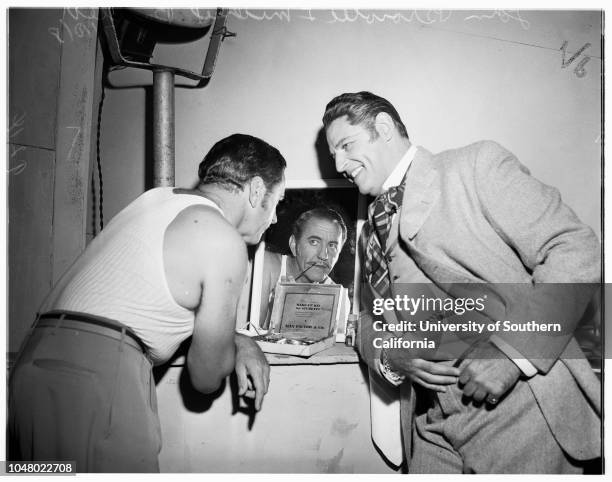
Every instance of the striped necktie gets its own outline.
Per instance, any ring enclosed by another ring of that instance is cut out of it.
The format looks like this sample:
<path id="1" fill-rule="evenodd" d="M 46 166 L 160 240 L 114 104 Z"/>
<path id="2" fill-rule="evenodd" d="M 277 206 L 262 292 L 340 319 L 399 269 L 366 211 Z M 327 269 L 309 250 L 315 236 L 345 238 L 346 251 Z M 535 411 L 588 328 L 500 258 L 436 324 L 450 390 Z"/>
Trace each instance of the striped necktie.
<path id="1" fill-rule="evenodd" d="M 404 191 L 404 180 L 399 186 L 391 188 L 383 194 L 379 195 L 369 207 L 368 212 L 368 218 L 371 229 L 366 249 L 366 258 L 365 267 L 367 279 L 374 290 L 382 297 L 390 297 L 390 282 L 388 269 L 384 254 L 394 214 L 397 213 L 401 205 Z"/>

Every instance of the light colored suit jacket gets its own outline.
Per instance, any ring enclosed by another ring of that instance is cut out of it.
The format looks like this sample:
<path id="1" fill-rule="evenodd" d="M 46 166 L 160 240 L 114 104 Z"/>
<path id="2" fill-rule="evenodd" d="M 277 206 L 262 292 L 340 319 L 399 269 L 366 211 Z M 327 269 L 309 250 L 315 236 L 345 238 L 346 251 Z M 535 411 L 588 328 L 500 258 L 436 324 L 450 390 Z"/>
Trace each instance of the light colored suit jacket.
<path id="1" fill-rule="evenodd" d="M 600 244 L 592 230 L 580 222 L 570 208 L 563 204 L 557 190 L 534 179 L 511 153 L 495 142 L 483 141 L 434 155 L 420 147 L 409 169 L 401 212 L 391 232 L 386 253 L 394 295 L 404 294 L 410 283 L 434 283 L 436 288 L 453 297 L 463 296 L 466 283 L 485 283 L 497 291 L 504 320 L 524 320 L 526 315 L 535 320 L 564 320 L 563 336 L 539 336 L 533 333 L 495 333 L 529 360 L 539 372 L 527 381 L 555 439 L 570 456 L 582 461 L 601 456 L 600 426 L 600 384 L 573 336 L 573 332 L 592 294 L 601 273 Z M 381 352 L 372 346 L 372 338 L 382 334 L 372 330 L 370 314 L 367 309 L 373 295 L 365 286 L 362 292 L 363 307 L 358 344 L 361 355 L 374 371 Z M 410 439 L 414 398 L 407 382 L 402 387 L 402 423 L 406 453 L 410 454 Z M 402 313 L 385 312 L 386 321 L 392 323 L 402 318 Z M 559 286 L 551 283 L 573 283 L 565 286 L 563 296 L 559 298 Z M 555 296 L 557 303 L 544 302 L 548 295 Z M 493 283 L 514 283 L 505 289 Z"/>

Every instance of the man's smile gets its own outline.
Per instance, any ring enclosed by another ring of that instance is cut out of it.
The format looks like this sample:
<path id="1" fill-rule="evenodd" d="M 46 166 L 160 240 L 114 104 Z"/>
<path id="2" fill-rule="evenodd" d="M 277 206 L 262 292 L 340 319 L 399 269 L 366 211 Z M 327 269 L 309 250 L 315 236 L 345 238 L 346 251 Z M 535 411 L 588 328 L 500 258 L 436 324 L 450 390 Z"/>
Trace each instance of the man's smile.
<path id="1" fill-rule="evenodd" d="M 349 174 L 352 179 L 355 179 L 359 172 L 364 169 L 364 165 L 360 165 Z"/>

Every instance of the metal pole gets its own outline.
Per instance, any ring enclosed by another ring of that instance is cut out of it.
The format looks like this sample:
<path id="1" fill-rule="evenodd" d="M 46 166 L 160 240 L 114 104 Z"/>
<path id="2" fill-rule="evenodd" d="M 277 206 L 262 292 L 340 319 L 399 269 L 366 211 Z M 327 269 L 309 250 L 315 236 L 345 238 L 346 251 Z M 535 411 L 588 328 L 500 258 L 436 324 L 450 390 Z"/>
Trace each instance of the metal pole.
<path id="1" fill-rule="evenodd" d="M 171 187 L 175 185 L 175 121 L 174 94 L 174 73 L 170 70 L 155 70 L 153 76 L 153 146 L 154 168 L 154 187 Z"/>

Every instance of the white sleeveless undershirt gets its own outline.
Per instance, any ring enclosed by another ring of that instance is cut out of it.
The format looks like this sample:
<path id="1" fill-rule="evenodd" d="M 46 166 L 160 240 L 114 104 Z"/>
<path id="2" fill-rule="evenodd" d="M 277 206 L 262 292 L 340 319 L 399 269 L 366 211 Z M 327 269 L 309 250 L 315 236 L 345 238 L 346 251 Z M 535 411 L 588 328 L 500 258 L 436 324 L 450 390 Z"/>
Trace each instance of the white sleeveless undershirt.
<path id="1" fill-rule="evenodd" d="M 178 305 L 169 290 L 165 274 L 163 259 L 163 240 L 167 227 L 181 211 L 193 205 L 206 205 L 222 213 L 221 209 L 211 200 L 196 194 L 174 194 L 173 187 L 152 189 L 146 192 L 118 214 L 89 245 L 83 255 L 70 270 L 77 273 L 62 291 L 54 305 L 55 309 L 78 311 L 114 319 L 132 328 L 148 348 L 153 362 L 157 365 L 168 360 L 182 342 L 192 334 L 194 323 L 194 312 Z M 185 244 L 191 243 L 190 239 L 184 239 Z"/>

